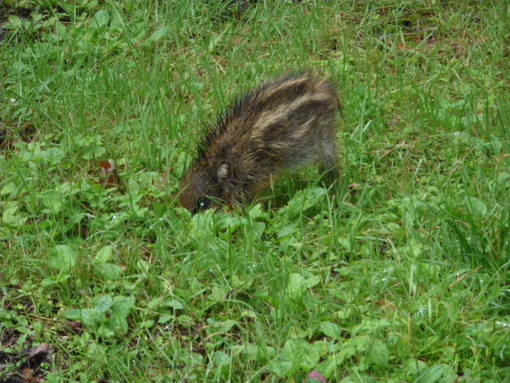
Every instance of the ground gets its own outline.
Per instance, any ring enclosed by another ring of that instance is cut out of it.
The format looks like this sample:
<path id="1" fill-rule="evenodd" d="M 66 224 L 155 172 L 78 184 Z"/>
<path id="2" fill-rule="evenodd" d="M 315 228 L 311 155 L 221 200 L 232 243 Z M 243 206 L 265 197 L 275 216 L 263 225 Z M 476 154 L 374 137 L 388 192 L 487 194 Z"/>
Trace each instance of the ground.
<path id="1" fill-rule="evenodd" d="M 13 382 L 281 382 L 510 382 L 510 297 L 509 293 L 510 207 L 508 200 L 510 185 L 510 5 L 502 1 L 403 1 L 281 2 L 93 1 L 20 0 L 3 2 L 0 39 L 0 381 Z M 196 145 L 207 126 L 212 126 L 234 100 L 263 81 L 302 68 L 332 80 L 341 95 L 344 116 L 338 120 L 343 181 L 335 188 L 324 187 L 314 166 L 285 174 L 248 206 L 192 214 L 178 205 L 179 181 L 196 153 Z"/>

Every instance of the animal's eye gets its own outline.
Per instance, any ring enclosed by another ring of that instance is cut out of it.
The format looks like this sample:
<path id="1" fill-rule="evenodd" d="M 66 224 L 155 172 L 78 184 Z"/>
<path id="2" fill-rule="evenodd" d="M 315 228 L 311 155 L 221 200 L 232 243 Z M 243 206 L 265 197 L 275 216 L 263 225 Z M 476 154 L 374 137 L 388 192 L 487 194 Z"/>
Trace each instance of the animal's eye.
<path id="1" fill-rule="evenodd" d="M 210 208 L 211 206 L 211 200 L 206 197 L 201 197 L 197 199 L 197 201 L 195 209 L 198 212 L 206 210 Z"/>

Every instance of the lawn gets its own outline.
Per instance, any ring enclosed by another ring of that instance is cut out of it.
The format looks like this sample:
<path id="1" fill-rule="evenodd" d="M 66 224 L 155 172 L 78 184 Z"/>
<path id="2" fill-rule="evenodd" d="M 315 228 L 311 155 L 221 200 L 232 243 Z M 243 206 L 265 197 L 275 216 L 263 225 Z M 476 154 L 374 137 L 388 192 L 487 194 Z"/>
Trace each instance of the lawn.
<path id="1" fill-rule="evenodd" d="M 0 7 L 0 382 L 334 382 L 497 383 L 510 381 L 510 4 L 505 1 L 382 0 L 378 1 L 185 1 L 5 0 Z M 341 95 L 343 109 L 338 140 L 341 149 L 342 181 L 336 188 L 324 188 L 314 165 L 285 175 L 250 204 L 238 209 L 209 210 L 193 215 L 178 205 L 179 181 L 195 155 L 198 140 L 236 98 L 263 81 L 302 68 L 332 79 Z"/>

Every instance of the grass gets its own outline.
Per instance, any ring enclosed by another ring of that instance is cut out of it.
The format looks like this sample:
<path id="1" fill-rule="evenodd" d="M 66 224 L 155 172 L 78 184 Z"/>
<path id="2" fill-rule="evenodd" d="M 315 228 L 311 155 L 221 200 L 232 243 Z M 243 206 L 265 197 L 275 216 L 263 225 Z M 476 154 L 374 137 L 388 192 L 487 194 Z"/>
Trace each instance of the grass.
<path id="1" fill-rule="evenodd" d="M 313 375 L 331 382 L 510 382 L 510 203 L 510 66 L 510 5 L 501 1 L 431 1 L 259 2 L 235 8 L 219 2 L 61 1 L 24 0 L 4 3 L 4 38 L 0 43 L 0 366 L 0 382 L 19 376 L 51 382 L 240 382 L 313 381 Z M 331 77 L 338 85 L 345 109 L 341 135 L 343 182 L 336 194 L 319 187 L 314 168 L 287 176 L 245 209 L 189 215 L 176 201 L 179 180 L 194 153 L 193 148 L 203 125 L 214 119 L 238 95 L 266 79 L 296 68 L 307 68 Z M 47 347 L 37 364 L 22 352 L 43 345 Z"/>

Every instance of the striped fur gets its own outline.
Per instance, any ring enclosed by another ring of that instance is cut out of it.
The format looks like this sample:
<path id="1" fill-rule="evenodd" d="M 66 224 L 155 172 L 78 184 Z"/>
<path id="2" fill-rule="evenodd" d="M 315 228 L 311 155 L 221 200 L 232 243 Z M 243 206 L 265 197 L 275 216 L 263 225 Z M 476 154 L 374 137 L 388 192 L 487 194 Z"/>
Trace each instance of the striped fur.
<path id="1" fill-rule="evenodd" d="M 340 106 L 338 95 L 331 84 L 308 73 L 301 73 L 287 76 L 264 84 L 234 103 L 233 107 L 220 119 L 216 127 L 209 131 L 199 148 L 198 158 L 186 173 L 181 182 L 180 203 L 188 209 L 194 211 L 211 207 L 218 200 L 237 205 L 250 201 L 270 183 L 272 177 L 278 176 L 283 169 L 319 162 L 324 170 L 331 170 L 330 175 L 335 179 L 338 174 L 336 137 L 337 127 L 336 119 Z"/>

